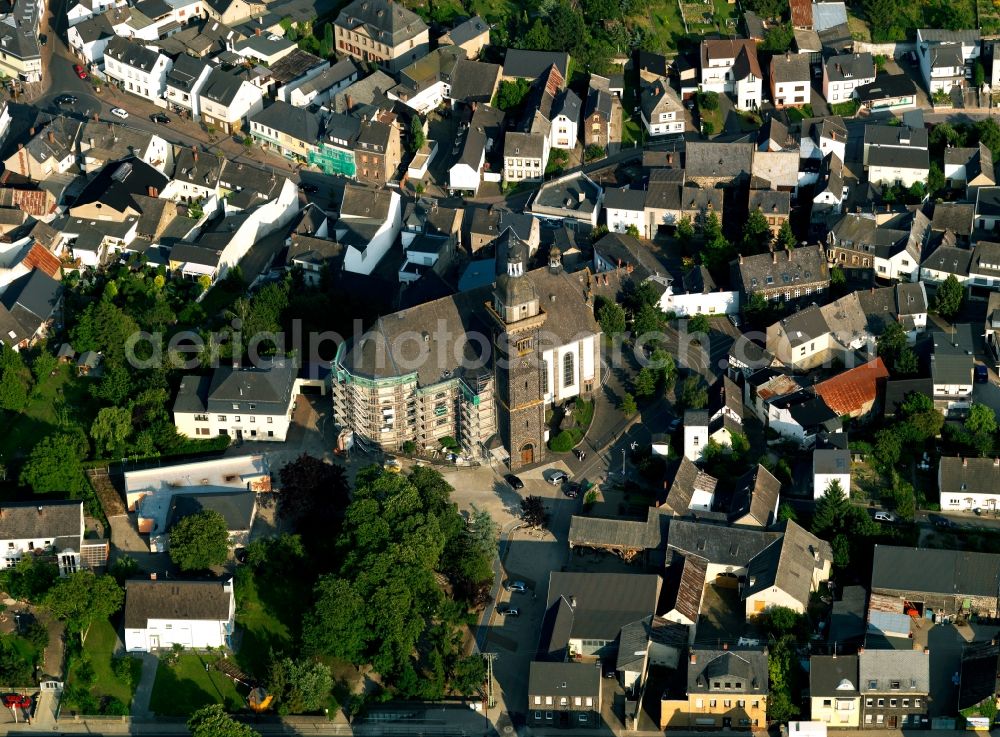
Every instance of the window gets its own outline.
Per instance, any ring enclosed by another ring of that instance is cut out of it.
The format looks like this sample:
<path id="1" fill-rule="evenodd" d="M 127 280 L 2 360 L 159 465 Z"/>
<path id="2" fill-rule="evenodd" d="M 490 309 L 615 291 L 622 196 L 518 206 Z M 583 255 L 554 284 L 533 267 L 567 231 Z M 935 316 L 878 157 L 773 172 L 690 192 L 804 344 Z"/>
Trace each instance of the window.
<path id="1" fill-rule="evenodd" d="M 867 698 L 866 699 L 866 704 L 865 702 L 866 707 L 872 707 L 874 703 L 874 702 L 873 698 L 869 697 Z"/>
<path id="2" fill-rule="evenodd" d="M 824 699 L 823 702 L 823 706 L 825 707 L 829 707 L 833 704 L 831 699 Z"/>
<path id="3" fill-rule="evenodd" d="M 703 699 L 698 698 L 700 699 L 696 699 L 695 706 L 700 709 L 704 707 L 704 703 Z"/>
<path id="4" fill-rule="evenodd" d="M 736 705 L 740 708 L 745 708 L 746 704 L 745 700 L 738 700 Z"/>
<path id="5" fill-rule="evenodd" d="M 752 708 L 757 709 L 759 708 L 759 702 L 758 700 L 754 700 L 752 703 Z"/>
<path id="6" fill-rule="evenodd" d="M 267 422 L 268 424 L 272 424 L 273 422 L 273 418 L 269 416 L 268 418 L 267 416 Z"/>
<path id="7" fill-rule="evenodd" d="M 575 384 L 575 372 L 574 357 L 572 353 L 566 353 L 563 358 L 563 384 L 565 389 Z"/>
<path id="8" fill-rule="evenodd" d="M 582 705 L 582 701 L 581 697 L 577 696 L 579 697 L 575 697 L 574 701 L 574 705 L 576 706 L 580 706 Z"/>
<path id="9" fill-rule="evenodd" d="M 560 700 L 560 706 L 567 706 L 568 704 L 568 698 L 566 697 L 561 697 Z"/>
<path id="10" fill-rule="evenodd" d="M 884 722 L 884 715 L 882 714 L 878 714 L 876 718 L 876 723 L 879 724 L 883 724 Z"/>
<path id="11" fill-rule="evenodd" d="M 224 422 L 227 421 L 227 416 L 223 415 L 219 415 L 218 417 L 218 421 L 220 422 Z"/>
<path id="12" fill-rule="evenodd" d="M 234 419 L 235 422 L 241 422 L 241 417 L 239 416 L 235 416 Z"/>
<path id="13" fill-rule="evenodd" d="M 541 712 L 539 711 L 535 711 L 534 714 L 534 718 L 537 722 L 537 720 L 541 720 Z"/>
<path id="14" fill-rule="evenodd" d="M 728 708 L 727 709 L 732 707 L 732 701 L 730 700 L 724 700 L 723 705 L 724 703 L 724 708 Z"/>
<path id="15" fill-rule="evenodd" d="M 900 688 L 900 681 L 898 680 L 891 680 L 890 683 L 890 689 L 895 690 L 901 689 Z"/>
<path id="16" fill-rule="evenodd" d="M 548 383 L 548 366 L 547 361 L 543 359 L 541 363 L 541 370 L 542 374 L 541 379 L 541 387 L 543 395 L 547 394 L 549 390 Z"/>
<path id="17" fill-rule="evenodd" d="M 871 714 L 866 714 L 865 717 L 865 723 L 870 725 L 873 721 L 873 715 Z"/>
<path id="18" fill-rule="evenodd" d="M 536 705 L 540 705 L 541 703 L 541 697 L 536 695 L 534 698 L 534 704 Z"/>
<path id="19" fill-rule="evenodd" d="M 254 416 L 250 416 L 250 423 L 255 423 L 255 418 Z"/>
<path id="20" fill-rule="evenodd" d="M 588 708 L 593 706 L 593 698 L 591 697 L 586 697 L 585 700 L 585 704 Z"/>
<path id="21" fill-rule="evenodd" d="M 884 707 L 885 702 L 884 698 L 879 698 L 877 701 L 877 706 L 880 708 Z"/>
<path id="22" fill-rule="evenodd" d="M 709 707 L 712 708 L 716 708 L 717 706 L 717 699 L 713 699 L 709 701 Z"/>
<path id="23" fill-rule="evenodd" d="M 914 708 L 920 708 L 920 699 L 916 697 L 913 701 L 913 704 Z"/>
<path id="24" fill-rule="evenodd" d="M 909 720 L 909 715 L 903 714 L 900 721 L 902 725 L 904 725 L 908 724 Z"/>
<path id="25" fill-rule="evenodd" d="M 548 705 L 552 705 L 553 701 L 552 697 L 550 696 L 546 696 L 545 699 L 545 704 Z"/>
<path id="26" fill-rule="evenodd" d="M 889 704 L 890 708 L 896 708 L 897 706 L 897 699 L 893 699 L 895 698 L 889 700 Z"/>
<path id="27" fill-rule="evenodd" d="M 551 711 L 547 711 L 545 716 L 546 720 L 552 720 L 553 716 L 552 712 Z"/>
<path id="28" fill-rule="evenodd" d="M 234 410 L 238 410 L 239 409 L 239 405 L 236 403 L 235 402 L 232 406 L 233 411 Z"/>
<path id="29" fill-rule="evenodd" d="M 905 699 L 902 699 L 902 707 L 905 708 L 909 708 L 909 701 L 911 701 L 907 698 L 903 698 Z"/>

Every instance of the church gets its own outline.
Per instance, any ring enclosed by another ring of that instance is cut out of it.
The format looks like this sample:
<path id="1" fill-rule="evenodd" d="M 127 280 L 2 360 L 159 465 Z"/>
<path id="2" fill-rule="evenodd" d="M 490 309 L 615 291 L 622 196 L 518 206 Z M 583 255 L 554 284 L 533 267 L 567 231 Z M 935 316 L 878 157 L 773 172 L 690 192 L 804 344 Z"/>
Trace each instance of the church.
<path id="1" fill-rule="evenodd" d="M 438 450 L 454 441 L 463 456 L 480 460 L 491 459 L 514 470 L 544 461 L 548 431 L 545 421 L 546 409 L 581 395 L 589 396 L 600 383 L 600 328 L 594 317 L 595 278 L 586 270 L 570 274 L 563 269 L 558 251 L 553 249 L 546 267 L 530 270 L 527 244 L 515 238 L 498 260 L 502 266 L 494 284 L 439 299 L 382 317 L 356 341 L 341 345 L 332 371 L 334 422 L 353 431 L 359 445 L 394 452 L 411 442 L 418 449 Z"/>

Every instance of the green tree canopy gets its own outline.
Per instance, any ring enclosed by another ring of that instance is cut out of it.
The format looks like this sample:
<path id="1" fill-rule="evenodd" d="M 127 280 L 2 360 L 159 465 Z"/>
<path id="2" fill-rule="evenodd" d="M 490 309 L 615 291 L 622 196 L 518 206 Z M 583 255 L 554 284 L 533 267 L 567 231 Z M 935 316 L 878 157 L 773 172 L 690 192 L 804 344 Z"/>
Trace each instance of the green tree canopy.
<path id="1" fill-rule="evenodd" d="M 75 572 L 58 580 L 50 589 L 45 598 L 45 605 L 54 616 L 64 622 L 68 632 L 79 634 L 82 643 L 91 624 L 96 620 L 105 620 L 118 611 L 124 602 L 124 592 L 112 576 L 106 574 L 98 576 L 87 570 Z"/>
<path id="2" fill-rule="evenodd" d="M 32 449 L 20 475 L 20 484 L 31 487 L 36 493 L 68 492 L 75 497 L 81 495 L 87 483 L 83 471 L 79 440 L 67 433 L 57 433 L 42 438 Z"/>
<path id="3" fill-rule="evenodd" d="M 339 530 L 341 517 L 349 501 L 349 485 L 344 467 L 338 464 L 330 464 L 307 454 L 302 454 L 295 460 L 282 467 L 280 474 L 282 492 L 278 497 L 278 514 L 302 533 L 307 542 L 314 543 Z"/>
<path id="4" fill-rule="evenodd" d="M 174 525 L 170 532 L 169 552 L 172 561 L 184 571 L 206 570 L 214 566 L 224 564 L 228 557 L 229 547 L 229 535 L 226 521 L 220 513 L 214 510 L 203 510 L 187 516 Z"/>
<path id="5" fill-rule="evenodd" d="M 685 215 L 677 221 L 675 235 L 682 246 L 686 248 L 690 244 L 694 234 L 694 229 L 692 221 L 688 215 Z"/>
<path id="6" fill-rule="evenodd" d="M 954 275 L 949 275 L 946 280 L 937 287 L 933 302 L 932 309 L 942 317 L 950 318 L 957 314 L 961 308 L 964 300 L 964 289 Z"/>
<path id="7" fill-rule="evenodd" d="M 772 234 L 766 217 L 759 208 L 754 208 L 750 213 L 743 227 L 742 244 L 739 252 L 744 255 L 760 254 L 768 250 L 772 240 Z"/>
<path id="8" fill-rule="evenodd" d="M 708 405 L 708 397 L 707 386 L 701 376 L 692 372 L 685 379 L 682 385 L 681 390 L 680 403 L 684 409 L 702 409 Z"/>
<path id="9" fill-rule="evenodd" d="M 424 145 L 426 138 L 421 120 L 418 114 L 413 114 L 411 117 L 408 145 L 411 153 L 417 152 Z"/>
<path id="10" fill-rule="evenodd" d="M 102 457 L 116 458 L 123 449 L 132 430 L 132 415 L 129 410 L 118 407 L 105 407 L 100 410 L 94 420 L 91 427 L 91 437 L 94 441 L 95 447 L 98 454 L 108 454 Z"/>
<path id="11" fill-rule="evenodd" d="M 330 668 L 323 663 L 308 659 L 295 660 L 286 657 L 281 659 L 272 661 L 268 679 L 268 691 L 275 696 L 278 713 L 283 715 L 313 712 L 323 709 L 329 701 L 333 684 Z"/>
<path id="12" fill-rule="evenodd" d="M 626 325 L 626 316 L 623 308 L 619 304 L 601 297 L 597 309 L 597 319 L 603 332 L 610 337 L 614 337 L 624 332 Z"/>
<path id="13" fill-rule="evenodd" d="M 212 704 L 196 710 L 188 720 L 187 726 L 191 733 L 192 737 L 260 737 L 259 733 L 248 725 L 238 722 L 228 715 L 221 704 Z"/>

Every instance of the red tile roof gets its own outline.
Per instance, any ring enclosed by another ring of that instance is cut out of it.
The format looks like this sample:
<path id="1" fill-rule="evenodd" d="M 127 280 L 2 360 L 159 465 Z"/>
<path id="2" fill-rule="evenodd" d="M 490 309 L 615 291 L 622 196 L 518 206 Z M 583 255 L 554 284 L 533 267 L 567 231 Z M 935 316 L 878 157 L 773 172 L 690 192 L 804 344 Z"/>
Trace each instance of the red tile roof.
<path id="1" fill-rule="evenodd" d="M 834 377 L 815 386 L 815 393 L 821 397 L 830 409 L 840 416 L 848 415 L 856 416 L 870 409 L 877 396 L 879 383 L 888 377 L 889 373 L 882 359 L 878 358 L 872 361 Z"/>
<path id="2" fill-rule="evenodd" d="M 794 28 L 812 29 L 813 25 L 812 0 L 789 0 L 791 15 L 791 23 Z"/>
<path id="3" fill-rule="evenodd" d="M 60 263 L 59 259 L 40 244 L 36 242 L 25 256 L 23 260 L 24 265 L 30 269 L 38 268 L 49 276 L 56 279 L 60 279 Z"/>

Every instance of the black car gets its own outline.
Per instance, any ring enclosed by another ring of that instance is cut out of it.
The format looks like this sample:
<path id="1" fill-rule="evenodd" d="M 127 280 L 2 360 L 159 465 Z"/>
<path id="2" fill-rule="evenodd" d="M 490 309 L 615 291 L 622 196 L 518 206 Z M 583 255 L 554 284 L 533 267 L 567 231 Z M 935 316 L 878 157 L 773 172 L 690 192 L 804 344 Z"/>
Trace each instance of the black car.
<path id="1" fill-rule="evenodd" d="M 58 105 L 69 105 L 78 103 L 78 98 L 72 95 L 64 94 L 56 98 L 55 103 Z"/>
<path id="2" fill-rule="evenodd" d="M 668 421 L 666 431 L 667 429 L 667 433 L 672 434 L 676 432 L 680 428 L 681 424 L 681 420 L 677 417 L 673 417 Z"/>
<path id="3" fill-rule="evenodd" d="M 930 514 L 928 517 L 929 521 L 936 527 L 943 529 L 947 529 L 956 527 L 956 524 L 951 520 L 940 515 Z"/>
<path id="4" fill-rule="evenodd" d="M 510 485 L 512 489 L 517 490 L 523 489 L 524 487 L 523 481 L 513 474 L 506 474 L 503 479 Z"/>
<path id="5" fill-rule="evenodd" d="M 300 188 L 303 192 L 310 193 L 317 193 L 319 189 L 316 185 L 305 183 L 300 184 Z"/>
<path id="6" fill-rule="evenodd" d="M 172 121 L 167 115 L 160 113 L 155 113 L 150 116 L 151 121 L 160 124 L 168 124 Z"/>
<path id="7" fill-rule="evenodd" d="M 564 486 L 563 491 L 565 495 L 569 498 L 574 499 L 578 497 L 581 490 L 580 484 L 575 482 L 569 482 Z"/>
<path id="8" fill-rule="evenodd" d="M 45 34 L 40 34 L 38 38 L 39 42 L 40 45 L 44 47 L 47 43 L 47 35 Z"/>

